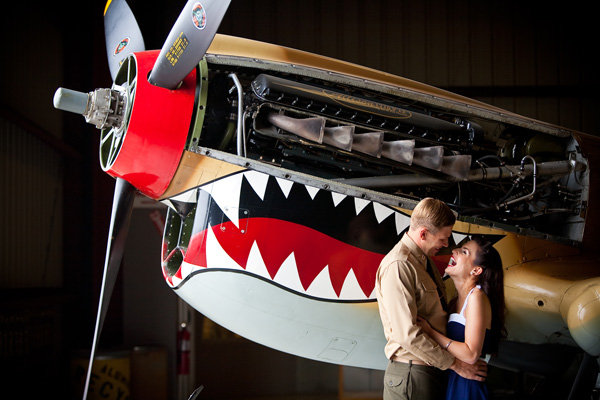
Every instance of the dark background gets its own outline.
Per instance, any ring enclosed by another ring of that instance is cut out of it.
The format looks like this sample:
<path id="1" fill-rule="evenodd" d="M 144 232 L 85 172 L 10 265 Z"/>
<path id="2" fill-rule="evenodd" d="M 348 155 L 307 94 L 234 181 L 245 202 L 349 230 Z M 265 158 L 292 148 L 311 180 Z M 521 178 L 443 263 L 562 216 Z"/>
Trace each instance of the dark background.
<path id="1" fill-rule="evenodd" d="M 57 111 L 51 105 L 55 89 L 61 86 L 85 92 L 112 85 L 106 61 L 102 15 L 103 1 L 47 2 L 35 1 L 3 4 L 0 21 L 3 42 L 0 69 L 0 210 L 2 217 L 0 275 L 0 383 L 18 385 L 22 398 L 70 392 L 69 365 L 76 351 L 90 346 L 101 279 L 114 181 L 99 168 L 96 129 L 85 124 L 82 117 Z M 338 58 L 448 89 L 528 116 L 592 134 L 599 132 L 598 99 L 598 33 L 593 11 L 582 2 L 555 3 L 528 1 L 427 0 L 423 1 L 234 0 L 218 32 L 265 41 Z M 129 250 L 100 344 L 106 348 L 164 341 L 169 353 L 169 377 L 172 382 L 176 331 L 176 297 L 161 281 L 159 266 L 160 234 L 154 232 L 148 216 L 156 207 L 146 202 L 135 209 Z M 337 370 L 305 363 L 240 341 L 212 343 L 214 350 L 202 354 L 214 366 L 231 349 L 253 361 L 240 374 L 250 386 L 255 381 L 254 394 L 304 395 L 318 393 L 337 394 Z M 129 4 L 137 18 L 148 49 L 161 47 L 184 2 L 131 0 Z M 281 366 L 272 379 L 252 379 L 248 371 L 268 364 Z M 310 384 L 315 376 L 305 372 L 313 368 L 321 375 L 318 385 Z M 135 276 L 140 269 L 149 275 L 144 280 Z M 173 396 L 175 383 L 169 382 L 169 393 Z"/>

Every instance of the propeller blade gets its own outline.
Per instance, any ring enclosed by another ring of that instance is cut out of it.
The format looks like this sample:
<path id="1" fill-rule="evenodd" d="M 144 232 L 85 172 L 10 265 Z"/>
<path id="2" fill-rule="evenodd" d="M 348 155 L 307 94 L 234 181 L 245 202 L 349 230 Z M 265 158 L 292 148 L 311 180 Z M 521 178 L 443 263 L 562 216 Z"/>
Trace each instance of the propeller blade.
<path id="1" fill-rule="evenodd" d="M 135 194 L 135 188 L 126 181 L 120 178 L 116 178 L 115 188 L 109 232 L 102 284 L 93 340 L 85 385 L 83 399 L 86 400 L 90 382 L 92 367 L 98 341 L 102 328 L 114 286 L 119 270 L 124 251 Z"/>
<path id="2" fill-rule="evenodd" d="M 105 7 L 104 16 L 105 38 L 108 62 L 112 79 L 114 80 L 120 66 L 124 59 L 133 52 L 145 51 L 145 47 L 143 37 L 134 15 L 125 0 L 108 0 Z"/>
<path id="3" fill-rule="evenodd" d="M 200 62 L 213 39 L 224 15 L 230 3 L 230 0 L 188 0 L 167 38 L 162 48 L 148 80 L 152 84 L 169 89 L 174 89 L 193 68 Z"/>

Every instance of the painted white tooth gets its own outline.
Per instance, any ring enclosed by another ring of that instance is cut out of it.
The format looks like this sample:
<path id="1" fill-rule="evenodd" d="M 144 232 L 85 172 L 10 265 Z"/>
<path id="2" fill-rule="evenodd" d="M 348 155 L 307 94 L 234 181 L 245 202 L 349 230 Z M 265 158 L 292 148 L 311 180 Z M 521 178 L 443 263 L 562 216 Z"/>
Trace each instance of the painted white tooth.
<path id="1" fill-rule="evenodd" d="M 244 172 L 244 175 L 247 180 L 253 189 L 260 198 L 264 201 L 264 196 L 269 177 L 269 175 L 256 171 L 251 170 Z"/>
<path id="2" fill-rule="evenodd" d="M 195 188 L 191 190 L 189 190 L 171 198 L 173 200 L 181 202 L 190 203 L 196 203 L 197 199 L 197 189 Z"/>
<path id="3" fill-rule="evenodd" d="M 329 299 L 337 299 L 337 295 L 334 290 L 330 278 L 329 269 L 327 265 L 315 278 L 307 290 L 307 294 L 315 297 Z"/>
<path id="4" fill-rule="evenodd" d="M 246 271 L 266 278 L 271 279 L 271 278 L 255 240 L 249 254 L 246 266 Z"/>
<path id="5" fill-rule="evenodd" d="M 463 239 L 467 237 L 467 235 L 465 234 L 460 233 L 456 232 L 453 231 L 452 233 L 453 239 L 454 237 L 455 244 L 459 244 Z"/>
<path id="6" fill-rule="evenodd" d="M 193 265 L 183 261 L 180 267 L 182 279 L 184 279 L 194 270 L 194 266 Z"/>
<path id="7" fill-rule="evenodd" d="M 285 197 L 287 198 L 293 185 L 293 181 L 287 180 L 282 178 L 276 177 L 276 181 L 277 181 Z"/>
<path id="8" fill-rule="evenodd" d="M 183 260 L 182 265 L 186 265 L 190 267 L 191 268 L 191 272 L 193 272 L 201 269 L 205 269 L 205 267 L 203 265 L 202 267 L 185 261 L 184 262 Z"/>
<path id="9" fill-rule="evenodd" d="M 352 300 L 361 299 L 366 299 L 365 295 L 360 286 L 357 280 L 352 268 L 351 268 L 348 273 L 346 277 L 339 296 L 340 299 L 354 299 Z"/>
<path id="10" fill-rule="evenodd" d="M 212 190 L 213 184 L 213 182 L 206 184 L 199 187 L 199 189 L 201 189 L 210 194 Z"/>
<path id="11" fill-rule="evenodd" d="M 393 213 L 394 213 L 394 210 L 389 207 L 383 205 L 375 202 L 373 202 L 373 206 L 376 218 L 378 222 L 379 223 L 380 223 Z"/>
<path id="12" fill-rule="evenodd" d="M 373 291 L 371 293 L 368 298 L 369 299 L 376 299 L 376 288 L 374 287 Z"/>
<path id="13" fill-rule="evenodd" d="M 174 209 L 174 207 L 172 203 L 169 199 L 167 199 L 159 201 L 166 206 L 172 209 Z"/>
<path id="14" fill-rule="evenodd" d="M 370 202 L 371 201 L 359 198 L 354 198 L 355 202 L 355 206 L 356 214 L 357 216 Z"/>
<path id="15" fill-rule="evenodd" d="M 172 283 L 173 287 L 175 287 L 179 285 L 182 281 L 183 280 L 175 276 L 173 276 L 172 279 Z"/>
<path id="16" fill-rule="evenodd" d="M 304 292 L 299 276 L 295 259 L 294 253 L 292 252 L 281 265 L 274 278 L 274 281 L 290 289 L 300 292 Z"/>
<path id="17" fill-rule="evenodd" d="M 312 186 L 306 185 L 305 186 L 305 187 L 309 194 L 312 200 L 313 198 L 313 201 L 315 197 L 317 193 L 318 193 L 320 189 Z"/>
<path id="18" fill-rule="evenodd" d="M 220 244 L 215 235 L 212 229 L 207 229 L 206 244 L 206 256 L 207 268 L 224 268 L 238 270 L 242 270 L 242 267 L 230 257 Z"/>
<path id="19" fill-rule="evenodd" d="M 221 209 L 237 228 L 238 227 L 239 213 L 239 206 L 241 186 L 243 175 L 243 173 L 240 173 L 218 180 L 201 188 L 209 193 L 210 193 L 214 201 L 218 204 Z"/>
<path id="20" fill-rule="evenodd" d="M 331 192 L 333 203 L 335 208 L 345 197 L 346 199 L 347 195 L 334 192 Z"/>
<path id="21" fill-rule="evenodd" d="M 397 234 L 398 235 L 407 228 L 410 224 L 410 217 L 399 212 L 395 212 L 395 222 L 396 226 Z"/>

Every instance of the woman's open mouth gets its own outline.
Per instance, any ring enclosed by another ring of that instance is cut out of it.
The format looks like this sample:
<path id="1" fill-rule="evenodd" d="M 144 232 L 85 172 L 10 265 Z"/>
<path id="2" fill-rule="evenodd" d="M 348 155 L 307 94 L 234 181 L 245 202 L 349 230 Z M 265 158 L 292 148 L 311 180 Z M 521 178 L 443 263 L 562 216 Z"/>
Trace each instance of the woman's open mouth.
<path id="1" fill-rule="evenodd" d="M 457 264 L 455 259 L 452 256 L 449 260 L 447 267 L 453 267 Z"/>

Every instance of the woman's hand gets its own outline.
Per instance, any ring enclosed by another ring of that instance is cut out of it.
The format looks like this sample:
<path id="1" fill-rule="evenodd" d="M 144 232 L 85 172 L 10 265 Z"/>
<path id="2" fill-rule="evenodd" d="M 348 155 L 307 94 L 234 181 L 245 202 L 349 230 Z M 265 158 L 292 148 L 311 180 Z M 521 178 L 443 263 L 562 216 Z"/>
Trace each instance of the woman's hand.
<path id="1" fill-rule="evenodd" d="M 419 316 L 417 316 L 417 325 L 421 327 L 421 328 L 425 333 L 430 334 L 433 330 L 433 329 L 427 320 Z"/>
<path id="2" fill-rule="evenodd" d="M 421 328 L 423 332 L 436 342 L 441 346 L 444 346 L 445 349 L 448 350 L 448 344 L 447 346 L 448 341 L 452 342 L 451 340 L 441 333 L 435 330 L 430 324 L 427 320 L 419 316 L 417 316 L 416 324 Z"/>

